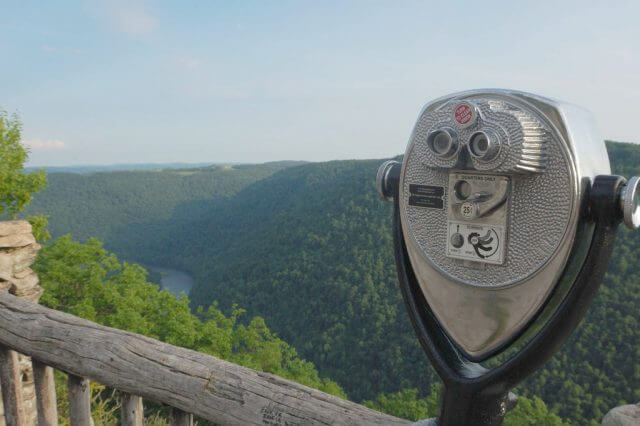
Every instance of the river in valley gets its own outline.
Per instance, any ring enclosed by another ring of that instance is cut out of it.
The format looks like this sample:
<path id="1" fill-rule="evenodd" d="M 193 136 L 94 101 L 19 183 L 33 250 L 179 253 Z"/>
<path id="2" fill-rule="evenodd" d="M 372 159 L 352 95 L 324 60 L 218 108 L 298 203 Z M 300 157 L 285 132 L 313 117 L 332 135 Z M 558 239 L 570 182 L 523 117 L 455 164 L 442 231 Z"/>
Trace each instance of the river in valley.
<path id="1" fill-rule="evenodd" d="M 194 281 L 190 274 L 183 271 L 164 267 L 146 265 L 146 268 L 159 274 L 160 274 L 160 281 L 162 288 L 167 290 L 176 295 L 183 293 L 187 295 L 193 286 Z"/>

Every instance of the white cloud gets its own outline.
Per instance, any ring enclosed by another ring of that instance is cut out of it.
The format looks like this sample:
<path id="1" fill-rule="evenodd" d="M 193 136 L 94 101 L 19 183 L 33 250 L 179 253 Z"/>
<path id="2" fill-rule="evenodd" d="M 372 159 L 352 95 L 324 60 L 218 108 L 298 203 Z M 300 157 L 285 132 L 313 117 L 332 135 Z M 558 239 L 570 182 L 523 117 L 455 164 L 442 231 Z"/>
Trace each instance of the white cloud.
<path id="1" fill-rule="evenodd" d="M 150 35 L 157 28 L 157 19 L 147 9 L 144 5 L 138 2 L 130 1 L 112 1 L 98 4 L 94 3 L 98 12 L 116 31 L 135 36 L 143 36 Z"/>
<path id="2" fill-rule="evenodd" d="M 44 139 L 31 139 L 29 140 L 24 140 L 23 143 L 25 145 L 29 148 L 34 151 L 55 151 L 62 150 L 66 148 L 66 146 L 64 142 L 60 140 Z"/>
<path id="3" fill-rule="evenodd" d="M 137 36 L 151 34 L 157 25 L 157 21 L 154 17 L 142 10 L 133 10 L 123 10 L 117 11 L 116 15 L 115 15 L 117 27 L 123 32 Z"/>

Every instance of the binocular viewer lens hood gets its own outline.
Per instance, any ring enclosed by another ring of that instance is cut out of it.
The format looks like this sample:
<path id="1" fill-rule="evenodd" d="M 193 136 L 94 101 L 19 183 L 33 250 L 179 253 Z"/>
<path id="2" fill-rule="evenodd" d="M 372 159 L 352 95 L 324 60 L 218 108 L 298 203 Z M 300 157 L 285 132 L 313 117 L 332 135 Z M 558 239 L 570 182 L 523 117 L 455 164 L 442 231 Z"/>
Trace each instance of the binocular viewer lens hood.
<path id="1" fill-rule="evenodd" d="M 456 93 L 429 102 L 420 113 L 401 163 L 389 160 L 379 167 L 376 185 L 381 198 L 394 202 L 394 246 L 399 284 L 411 320 L 421 344 L 446 386 L 439 425 L 499 425 L 506 410 L 508 390 L 547 361 L 583 318 L 605 274 L 619 222 L 634 230 L 640 226 L 640 177 L 612 176 L 607 152 L 590 113 L 574 105 L 519 91 L 489 89 Z M 496 367 L 489 369 L 480 363 L 511 347 L 515 349 Z"/>

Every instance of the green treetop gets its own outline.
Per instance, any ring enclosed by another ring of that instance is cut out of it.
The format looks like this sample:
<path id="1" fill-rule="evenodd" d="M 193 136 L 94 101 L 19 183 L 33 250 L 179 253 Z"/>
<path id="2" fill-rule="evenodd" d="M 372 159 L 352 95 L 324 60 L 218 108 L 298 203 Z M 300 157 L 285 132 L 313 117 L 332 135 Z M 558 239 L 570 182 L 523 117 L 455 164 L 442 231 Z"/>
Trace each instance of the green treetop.
<path id="1" fill-rule="evenodd" d="M 8 116 L 6 112 L 0 110 L 0 213 L 13 218 L 29 204 L 32 198 L 32 194 L 41 190 L 46 186 L 46 176 L 43 170 L 27 174 L 23 173 L 23 168 L 28 156 L 28 149 L 20 143 L 22 126 L 20 121 L 16 115 Z"/>

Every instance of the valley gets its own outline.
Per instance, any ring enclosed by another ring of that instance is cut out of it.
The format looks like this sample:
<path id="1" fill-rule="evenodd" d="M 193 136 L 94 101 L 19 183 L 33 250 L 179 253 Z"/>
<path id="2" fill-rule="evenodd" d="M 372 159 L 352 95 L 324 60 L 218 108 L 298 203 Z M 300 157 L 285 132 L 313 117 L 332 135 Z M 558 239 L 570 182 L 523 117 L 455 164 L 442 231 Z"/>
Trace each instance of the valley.
<path id="1" fill-rule="evenodd" d="M 37 195 L 28 212 L 49 214 L 51 231 L 54 237 L 69 233 L 81 240 L 95 236 L 122 259 L 185 272 L 193 277 L 190 299 L 192 309 L 216 303 L 227 314 L 235 304 L 247 310 L 249 317 L 260 315 L 277 336 L 294 346 L 301 356 L 315 364 L 320 374 L 336 381 L 356 401 L 374 398 L 379 394 L 415 388 L 427 391 L 439 381 L 415 339 L 397 287 L 391 247 L 391 206 L 379 200 L 373 183 L 380 160 L 356 160 L 319 163 L 272 163 L 221 168 L 194 168 L 185 172 L 175 171 L 93 173 L 88 175 L 50 173 L 48 189 Z M 640 248 L 640 238 L 622 229 L 606 280 L 583 324 L 554 358 L 545 367 L 516 390 L 522 396 L 539 395 L 554 412 L 580 425 L 603 416 L 611 407 L 640 399 L 640 374 L 631 362 L 640 345 L 637 308 L 640 303 L 640 273 L 635 254 Z M 614 173 L 630 176 L 640 173 L 640 145 L 608 143 Z"/>

